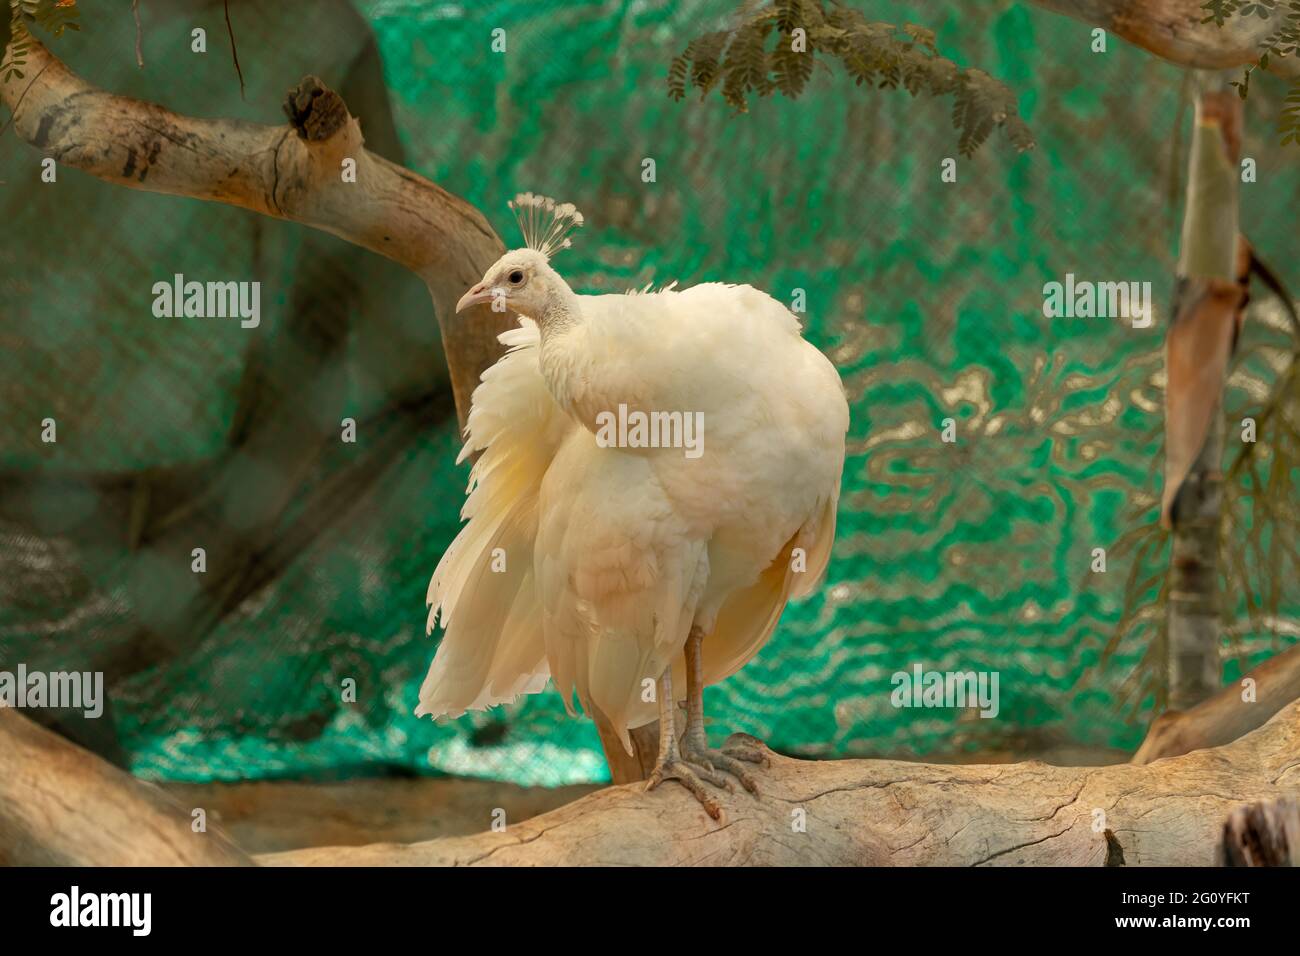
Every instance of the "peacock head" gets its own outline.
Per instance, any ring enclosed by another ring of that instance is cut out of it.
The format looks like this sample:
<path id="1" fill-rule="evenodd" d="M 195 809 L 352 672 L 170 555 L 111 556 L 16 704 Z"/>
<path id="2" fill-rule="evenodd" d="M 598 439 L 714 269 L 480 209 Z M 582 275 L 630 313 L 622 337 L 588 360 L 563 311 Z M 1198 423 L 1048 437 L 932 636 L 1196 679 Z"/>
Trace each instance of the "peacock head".
<path id="1" fill-rule="evenodd" d="M 487 270 L 482 280 L 467 291 L 457 304 L 457 312 L 478 304 L 489 303 L 498 311 L 511 311 L 536 319 L 552 302 L 557 291 L 568 288 L 564 281 L 550 265 L 547 257 L 533 249 L 523 248 L 509 251 Z"/>
<path id="2" fill-rule="evenodd" d="M 495 310 L 509 310 L 539 321 L 551 309 L 560 304 L 572 291 L 550 264 L 551 254 L 572 244 L 567 234 L 584 223 L 583 215 L 570 204 L 559 204 L 546 197 L 525 193 L 517 196 L 509 204 L 519 223 L 526 246 L 509 251 L 486 271 L 482 280 L 466 292 L 457 305 L 457 312 L 478 304 L 491 303 Z"/>

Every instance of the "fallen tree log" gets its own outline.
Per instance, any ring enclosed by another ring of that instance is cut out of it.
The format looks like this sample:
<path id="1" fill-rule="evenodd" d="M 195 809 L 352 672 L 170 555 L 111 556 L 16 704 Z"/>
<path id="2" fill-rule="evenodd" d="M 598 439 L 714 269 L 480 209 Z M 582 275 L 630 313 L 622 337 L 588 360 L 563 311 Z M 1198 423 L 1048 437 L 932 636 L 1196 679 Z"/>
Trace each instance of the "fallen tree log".
<path id="1" fill-rule="evenodd" d="M 758 771 L 761 798 L 741 791 L 721 795 L 724 819 L 713 823 L 686 791 L 670 783 L 646 793 L 640 783 L 607 788 L 540 816 L 494 832 L 415 843 L 300 849 L 255 857 L 263 865 L 1079 865 L 1213 865 L 1222 859 L 1225 821 L 1244 805 L 1300 797 L 1300 702 L 1293 702 L 1263 727 L 1229 745 L 1143 765 L 1065 768 L 1034 761 L 1008 765 L 956 766 L 873 760 L 805 761 L 772 754 L 769 767 Z M 219 865 L 247 863 L 249 858 L 214 829 L 194 834 L 188 813 L 165 795 L 9 710 L 0 710 L 0 863 L 12 865 Z M 489 826 L 494 808 L 483 806 L 483 820 Z"/>
<path id="2" fill-rule="evenodd" d="M 1100 866 L 1123 859 L 1125 865 L 1213 865 L 1218 861 L 1225 818 L 1238 805 L 1300 794 L 1300 702 L 1293 702 L 1263 727 L 1230 745 L 1147 764 L 1068 769 L 1032 762 L 995 766 L 947 766 L 871 760 L 810 762 L 772 755 L 770 768 L 758 771 L 760 799 L 741 791 L 722 795 L 723 820 L 714 824 L 686 791 L 669 783 L 648 794 L 637 784 L 605 789 L 559 809 L 497 832 L 417 843 L 305 849 L 257 857 L 265 865 L 860 865 L 1057 865 Z"/>
<path id="3" fill-rule="evenodd" d="M 158 788 L 137 779 L 27 719 L 16 710 L 0 707 L 0 865 L 25 866 L 251 865 L 251 859 L 213 827 L 195 833 L 190 812 L 177 805 Z"/>
<path id="4" fill-rule="evenodd" d="M 478 306 L 458 315 L 454 309 L 460 296 L 506 248 L 479 210 L 423 177 L 365 149 L 361 128 L 339 95 L 310 75 L 291 91 L 285 106 L 290 122 L 279 127 L 236 120 L 183 116 L 156 104 L 98 90 L 71 71 L 40 42 L 29 37 L 24 70 L 0 79 L 0 101 L 10 109 L 16 135 L 58 163 L 129 188 L 228 204 L 322 230 L 401 264 L 425 281 L 433 300 L 462 426 L 481 372 L 498 358 L 502 349 L 495 336 L 518 322 L 513 315 Z M 355 175 L 344 177 L 344 161 L 355 163 Z"/>

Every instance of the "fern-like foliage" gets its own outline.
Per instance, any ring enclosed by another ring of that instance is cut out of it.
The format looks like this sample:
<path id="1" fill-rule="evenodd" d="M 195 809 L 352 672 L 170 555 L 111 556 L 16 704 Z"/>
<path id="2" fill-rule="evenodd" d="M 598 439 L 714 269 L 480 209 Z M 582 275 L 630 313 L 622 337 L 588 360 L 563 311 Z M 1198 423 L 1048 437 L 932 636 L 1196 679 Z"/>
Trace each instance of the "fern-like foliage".
<path id="1" fill-rule="evenodd" d="M 1241 80 L 1232 83 L 1243 99 L 1248 95 L 1252 73 L 1258 68 L 1267 69 L 1270 59 L 1300 55 L 1300 0 L 1206 0 L 1203 5 L 1206 15 L 1202 22 L 1213 22 L 1221 28 L 1232 17 L 1253 17 L 1274 21 L 1275 27 L 1260 43 L 1257 63 L 1246 68 Z M 1300 145 L 1300 79 L 1290 86 L 1279 120 L 1278 131 L 1280 145 Z"/>
<path id="2" fill-rule="evenodd" d="M 1300 341 L 1296 342 L 1295 351 L 1261 408 L 1243 407 L 1228 419 L 1233 428 L 1249 415 L 1256 421 L 1256 441 L 1243 442 L 1225 475 L 1223 507 L 1224 524 L 1220 545 L 1220 560 L 1229 593 L 1243 596 L 1250 628 L 1259 633 L 1272 633 L 1276 642 L 1280 617 L 1295 597 L 1294 583 L 1300 579 L 1300 493 L 1295 476 L 1300 473 Z"/>
<path id="3" fill-rule="evenodd" d="M 934 32 L 913 24 L 898 25 L 868 20 L 861 12 L 832 0 L 774 0 L 757 7 L 749 0 L 735 13 L 733 26 L 694 38 L 668 67 L 668 91 L 673 100 L 683 99 L 689 87 L 699 91 L 703 100 L 715 88 L 736 111 L 746 112 L 750 95 L 762 97 L 777 92 L 794 99 L 804 92 L 816 64 L 837 61 L 857 85 L 921 95 L 953 97 L 952 121 L 959 134 L 959 150 L 969 157 L 1000 127 L 1020 152 L 1034 147 L 1034 139 L 1019 114 L 1014 94 L 1003 84 L 981 70 L 961 67 L 937 52 Z"/>
<path id="4" fill-rule="evenodd" d="M 0 0 L 0 57 L 4 58 L 0 66 L 0 81 L 24 77 L 24 69 L 32 40 L 31 27 L 36 26 L 52 37 L 59 37 L 67 30 L 79 30 L 79 13 L 74 0 Z M 5 46 L 9 46 L 8 55 L 4 56 Z M 2 9 L 7 4 L 8 10 Z"/>
<path id="5" fill-rule="evenodd" d="M 1224 476 L 1218 556 L 1219 583 L 1226 598 L 1221 605 L 1221 627 L 1230 644 L 1240 652 L 1243 630 L 1279 637 L 1279 621 L 1297 598 L 1300 573 L 1300 493 L 1295 476 L 1300 473 L 1300 333 L 1297 329 L 1292 353 L 1262 404 L 1250 402 L 1225 413 L 1228 433 L 1233 435 L 1247 416 L 1256 422 L 1256 441 L 1228 442 L 1238 447 Z M 1109 560 L 1129 559 L 1131 567 L 1124 586 L 1120 619 L 1102 651 L 1097 668 L 1104 668 L 1123 646 L 1146 646 L 1145 653 L 1121 688 L 1117 704 L 1133 717 L 1150 701 L 1158 714 L 1167 704 L 1166 663 L 1168 624 L 1170 534 L 1154 520 L 1160 496 L 1154 491 L 1127 513 L 1128 531 L 1107 550 Z M 1157 485 L 1156 469 L 1164 455 L 1154 457 L 1146 485 Z M 1239 361 L 1270 347 L 1262 343 L 1241 354 Z M 1085 587 L 1095 577 L 1085 574 Z"/>

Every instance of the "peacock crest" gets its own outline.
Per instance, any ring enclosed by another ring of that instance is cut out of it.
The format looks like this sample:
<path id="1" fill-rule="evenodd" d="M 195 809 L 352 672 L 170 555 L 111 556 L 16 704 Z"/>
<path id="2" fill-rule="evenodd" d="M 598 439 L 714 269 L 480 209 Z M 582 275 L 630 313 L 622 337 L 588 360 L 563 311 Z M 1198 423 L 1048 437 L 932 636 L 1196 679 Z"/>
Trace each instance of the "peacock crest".
<path id="1" fill-rule="evenodd" d="M 584 216 L 570 203 L 558 203 L 551 198 L 528 192 L 516 195 L 508 204 L 518 223 L 526 246 L 549 258 L 554 252 L 571 246 L 570 233 L 584 223 Z"/>

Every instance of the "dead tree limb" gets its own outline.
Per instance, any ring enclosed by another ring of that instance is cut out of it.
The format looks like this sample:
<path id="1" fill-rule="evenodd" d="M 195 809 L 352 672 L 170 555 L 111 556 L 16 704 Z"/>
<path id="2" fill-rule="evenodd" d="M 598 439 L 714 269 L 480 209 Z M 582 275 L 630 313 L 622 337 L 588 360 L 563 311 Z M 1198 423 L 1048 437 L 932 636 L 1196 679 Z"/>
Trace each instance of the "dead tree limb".
<path id="1" fill-rule="evenodd" d="M 760 799 L 743 792 L 722 795 L 724 820 L 712 823 L 691 795 L 669 784 L 647 794 L 639 785 L 610 788 L 498 832 L 418 843 L 306 849 L 257 857 L 268 865 L 816 865 L 1103 865 L 1123 859 L 1125 865 L 1213 865 L 1218 861 L 1224 820 L 1240 804 L 1300 793 L 1300 702 L 1294 702 L 1262 728 L 1223 748 L 1199 751 L 1146 766 L 1122 765 L 1094 768 L 1053 767 L 1035 761 L 1000 766 L 953 766 L 867 760 L 809 762 L 773 755 L 771 767 L 759 773 Z"/>
<path id="2" fill-rule="evenodd" d="M 640 783 L 608 788 L 503 831 L 415 843 L 303 849 L 258 856 L 256 862 L 274 865 L 1021 865 L 1215 865 L 1223 852 L 1224 821 L 1241 805 L 1300 796 L 1300 707 L 1300 700 L 1280 711 L 1269 723 L 1230 745 L 1145 764 L 1070 769 L 1031 762 L 990 766 L 959 766 L 866 760 L 814 762 L 772 755 L 771 766 L 758 772 L 762 795 L 720 794 L 725 818 L 714 824 L 685 790 L 670 784 L 648 793 Z M 0 864 L 220 864 L 246 861 L 219 833 L 193 834 L 188 816 L 153 787 L 134 779 L 10 710 L 0 710 Z M 1258 831 L 1257 813 L 1233 832 Z"/>
<path id="3" fill-rule="evenodd" d="M 140 781 L 55 734 L 36 725 L 14 709 L 0 707 L 0 865 L 21 866 L 251 865 L 252 860 L 216 829 L 194 833 L 191 815 L 157 788 Z"/>
<path id="4" fill-rule="evenodd" d="M 394 260 L 423 278 L 433 298 L 461 422 L 480 373 L 500 355 L 496 336 L 516 321 L 483 305 L 458 316 L 454 304 L 504 250 L 504 245 L 479 210 L 424 178 L 364 149 L 361 128 L 339 96 L 314 77 L 306 77 L 290 95 L 291 125 L 274 127 L 233 120 L 188 118 L 154 104 L 97 90 L 72 72 L 37 41 L 31 39 L 24 76 L 0 82 L 0 100 L 11 110 L 17 135 L 59 163 L 126 187 L 228 204 L 316 228 Z M 344 181 L 342 165 L 346 158 L 356 162 L 356 182 Z"/>

